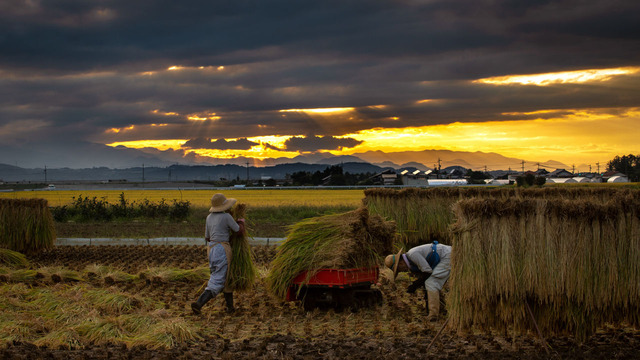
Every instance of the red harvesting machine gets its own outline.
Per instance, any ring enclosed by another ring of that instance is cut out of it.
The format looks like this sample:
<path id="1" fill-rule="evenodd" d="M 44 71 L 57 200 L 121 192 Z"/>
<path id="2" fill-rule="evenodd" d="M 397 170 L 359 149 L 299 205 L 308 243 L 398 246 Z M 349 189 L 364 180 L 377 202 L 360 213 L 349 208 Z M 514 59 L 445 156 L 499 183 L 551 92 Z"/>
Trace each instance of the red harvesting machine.
<path id="1" fill-rule="evenodd" d="M 316 308 L 328 308 L 332 307 L 338 311 L 348 308 L 356 312 L 360 307 L 381 305 L 383 300 L 382 294 L 380 290 L 371 286 L 377 283 L 380 269 L 376 266 L 369 268 L 341 269 L 321 269 L 312 274 L 306 271 L 299 274 L 292 281 L 288 289 L 286 299 L 288 301 L 301 300 L 306 311 Z"/>

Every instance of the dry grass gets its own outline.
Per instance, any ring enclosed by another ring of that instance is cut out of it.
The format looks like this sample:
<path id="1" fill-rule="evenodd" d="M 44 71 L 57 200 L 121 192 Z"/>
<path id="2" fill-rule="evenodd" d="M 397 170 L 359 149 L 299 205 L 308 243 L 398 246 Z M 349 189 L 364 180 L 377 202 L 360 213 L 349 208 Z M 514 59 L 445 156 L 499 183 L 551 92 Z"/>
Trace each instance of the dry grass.
<path id="1" fill-rule="evenodd" d="M 609 321 L 640 326 L 640 203 L 637 195 L 619 194 L 607 202 L 582 200 L 546 199 L 475 199 L 461 200 L 455 204 L 454 210 L 457 220 L 454 229 L 451 282 L 452 286 L 449 301 L 452 327 L 461 330 L 474 326 L 521 331 L 533 329 L 526 308 L 526 303 L 532 308 L 538 323 L 544 333 L 571 333 L 583 340 L 599 326 Z"/>

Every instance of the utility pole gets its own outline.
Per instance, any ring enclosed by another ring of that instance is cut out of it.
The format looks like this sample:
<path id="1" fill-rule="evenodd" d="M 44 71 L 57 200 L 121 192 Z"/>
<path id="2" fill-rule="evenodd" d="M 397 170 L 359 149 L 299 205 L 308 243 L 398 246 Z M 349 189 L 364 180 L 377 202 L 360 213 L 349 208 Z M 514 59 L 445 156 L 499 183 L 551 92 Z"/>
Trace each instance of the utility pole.
<path id="1" fill-rule="evenodd" d="M 537 163 L 537 169 L 539 172 L 540 168 L 540 163 Z"/>
<path id="2" fill-rule="evenodd" d="M 597 166 L 597 170 L 598 174 L 600 174 L 600 170 L 599 169 L 600 165 L 598 161 L 596 164 Z"/>
<path id="3" fill-rule="evenodd" d="M 589 173 L 593 172 L 592 171 L 592 166 L 593 165 L 589 164 Z"/>
<path id="4" fill-rule="evenodd" d="M 522 160 L 522 174 L 524 174 L 524 168 L 525 162 L 526 161 Z"/>
<path id="5" fill-rule="evenodd" d="M 441 160 L 442 159 L 438 158 L 438 173 L 437 177 L 439 178 L 440 177 L 441 165 Z"/>
<path id="6" fill-rule="evenodd" d="M 45 185 L 48 181 L 47 180 L 47 168 L 45 164 L 44 169 L 44 179 Z"/>
<path id="7" fill-rule="evenodd" d="M 572 174 L 575 175 L 575 164 L 572 164 Z"/>

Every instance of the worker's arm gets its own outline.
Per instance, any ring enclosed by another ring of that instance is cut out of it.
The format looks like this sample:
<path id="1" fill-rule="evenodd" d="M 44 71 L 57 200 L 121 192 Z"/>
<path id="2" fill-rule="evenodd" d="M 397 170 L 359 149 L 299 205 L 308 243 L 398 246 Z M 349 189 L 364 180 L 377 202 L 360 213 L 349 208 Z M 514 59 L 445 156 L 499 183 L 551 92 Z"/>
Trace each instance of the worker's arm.
<path id="1" fill-rule="evenodd" d="M 410 249 L 406 254 L 409 259 L 414 264 L 418 267 L 421 272 L 430 274 L 433 270 L 426 260 L 427 255 L 431 252 L 431 244 L 427 244 L 425 245 L 421 245 Z"/>

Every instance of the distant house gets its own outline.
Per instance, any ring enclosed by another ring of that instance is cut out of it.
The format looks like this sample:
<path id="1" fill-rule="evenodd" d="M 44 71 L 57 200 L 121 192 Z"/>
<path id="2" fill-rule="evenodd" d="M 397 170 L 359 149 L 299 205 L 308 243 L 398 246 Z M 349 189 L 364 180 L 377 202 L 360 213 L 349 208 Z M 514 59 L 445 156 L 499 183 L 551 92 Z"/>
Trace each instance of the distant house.
<path id="1" fill-rule="evenodd" d="M 557 169 L 552 172 L 549 173 L 545 176 L 548 178 L 569 178 L 574 176 L 572 173 L 564 169 Z"/>
<path id="2" fill-rule="evenodd" d="M 395 171 L 390 169 L 388 169 L 369 178 L 373 184 L 378 185 L 394 185 L 398 177 Z"/>
<path id="3" fill-rule="evenodd" d="M 543 168 L 541 169 L 539 169 L 534 172 L 534 175 L 539 176 L 544 176 L 546 177 L 548 173 L 550 172 Z"/>
<path id="4" fill-rule="evenodd" d="M 448 179 L 463 179 L 467 173 L 469 171 L 465 168 L 460 166 L 451 166 L 441 170 L 441 174 L 444 174 L 444 177 Z"/>

